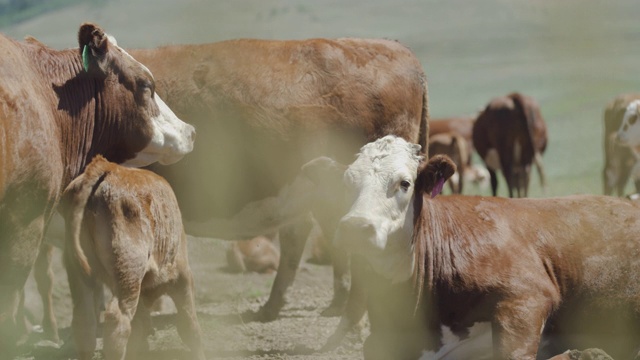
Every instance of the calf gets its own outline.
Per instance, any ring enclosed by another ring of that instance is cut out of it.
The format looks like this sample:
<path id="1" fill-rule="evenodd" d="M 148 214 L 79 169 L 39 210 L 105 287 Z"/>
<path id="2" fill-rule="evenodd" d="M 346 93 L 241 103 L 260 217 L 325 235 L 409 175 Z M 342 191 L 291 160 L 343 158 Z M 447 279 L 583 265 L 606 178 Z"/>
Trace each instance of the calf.
<path id="1" fill-rule="evenodd" d="M 537 166 L 543 188 L 546 186 L 541 157 L 547 146 L 547 134 L 546 125 L 541 115 L 539 106 L 533 98 L 517 93 L 513 93 L 506 96 L 492 99 L 485 109 L 481 112 L 473 126 L 473 144 L 478 153 L 485 163 L 490 173 L 493 196 L 497 196 L 497 171 L 501 170 L 507 183 L 509 197 L 514 197 L 514 191 L 518 197 L 527 197 L 531 165 L 535 164 Z"/>
<path id="2" fill-rule="evenodd" d="M 200 330 L 194 306 L 193 280 L 188 263 L 186 236 L 183 229 L 180 211 L 173 191 L 165 180 L 149 171 L 122 167 L 97 156 L 89 165 L 83 174 L 74 180 L 64 192 L 62 203 L 67 230 L 64 259 L 67 270 L 74 307 L 72 325 L 74 338 L 80 359 L 91 359 L 96 345 L 96 318 L 94 308 L 94 291 L 99 281 L 107 285 L 113 294 L 105 315 L 104 336 L 104 354 L 106 359 L 124 359 L 125 354 L 136 354 L 143 349 L 150 320 L 149 306 L 163 293 L 171 296 L 177 308 L 177 327 L 180 335 L 193 351 L 196 359 L 204 359 Z M 141 300 L 145 306 L 139 306 Z"/>
<path id="3" fill-rule="evenodd" d="M 365 282 L 371 333 L 364 346 L 365 359 L 417 359 L 425 350 L 437 350 L 441 344 L 441 325 L 447 326 L 462 339 L 474 323 L 491 322 L 494 358 L 507 359 L 536 359 L 542 330 L 555 342 L 549 353 L 560 353 L 568 348 L 600 347 L 615 358 L 629 358 L 636 354 L 640 329 L 640 285 L 633 275 L 640 272 L 640 205 L 625 199 L 602 196 L 581 195 L 544 199 L 509 199 L 492 197 L 462 196 L 433 197 L 455 170 L 451 161 L 438 155 L 425 163 L 419 154 L 420 147 L 393 136 L 387 136 L 363 147 L 355 161 L 343 173 L 347 194 L 351 208 L 339 223 L 335 243 L 367 263 L 370 270 Z"/>
<path id="4" fill-rule="evenodd" d="M 430 136 L 428 153 L 432 155 L 440 154 L 448 156 L 455 163 L 457 171 L 448 181 L 452 193 L 457 194 L 461 194 L 463 189 L 463 181 L 465 178 L 465 170 L 470 164 L 470 154 L 466 140 L 460 135 L 450 132 L 446 132 Z"/>

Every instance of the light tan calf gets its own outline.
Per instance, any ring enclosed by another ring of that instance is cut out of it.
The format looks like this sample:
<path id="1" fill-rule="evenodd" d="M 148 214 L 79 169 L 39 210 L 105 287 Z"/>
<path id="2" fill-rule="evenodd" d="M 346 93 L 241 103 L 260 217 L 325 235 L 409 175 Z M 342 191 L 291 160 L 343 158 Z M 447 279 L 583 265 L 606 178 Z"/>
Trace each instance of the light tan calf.
<path id="1" fill-rule="evenodd" d="M 150 319 L 149 306 L 161 295 L 166 293 L 173 299 L 177 309 L 177 326 L 180 336 L 193 351 L 194 358 L 204 359 L 200 330 L 194 307 L 193 281 L 188 263 L 186 239 L 177 202 L 171 188 L 165 180 L 149 171 L 122 167 L 97 156 L 80 176 L 71 183 L 63 195 L 63 213 L 67 226 L 65 261 L 74 305 L 72 327 L 79 359 L 92 359 L 96 343 L 96 319 L 94 307 L 94 290 L 102 282 L 110 288 L 113 296 L 107 307 L 103 332 L 105 359 L 137 358 L 137 354 L 145 349 Z M 141 300 L 145 306 L 138 306 Z"/>

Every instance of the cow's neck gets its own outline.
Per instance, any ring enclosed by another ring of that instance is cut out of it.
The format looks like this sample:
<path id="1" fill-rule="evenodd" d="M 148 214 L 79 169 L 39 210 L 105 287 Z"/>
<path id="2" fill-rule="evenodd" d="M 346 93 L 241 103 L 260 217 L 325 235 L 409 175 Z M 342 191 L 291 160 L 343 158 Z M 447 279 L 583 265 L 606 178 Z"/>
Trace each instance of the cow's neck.
<path id="1" fill-rule="evenodd" d="M 62 159 L 64 166 L 64 173 L 63 186 L 80 174 L 92 156 L 97 152 L 92 143 L 97 114 L 98 114 L 96 103 L 103 83 L 102 79 L 89 76 L 82 68 L 82 60 L 78 50 L 70 49 L 59 51 L 36 45 L 27 44 L 27 52 L 31 52 L 31 56 L 35 69 L 39 72 L 39 76 L 43 81 L 45 95 L 53 105 L 53 113 L 59 133 Z"/>

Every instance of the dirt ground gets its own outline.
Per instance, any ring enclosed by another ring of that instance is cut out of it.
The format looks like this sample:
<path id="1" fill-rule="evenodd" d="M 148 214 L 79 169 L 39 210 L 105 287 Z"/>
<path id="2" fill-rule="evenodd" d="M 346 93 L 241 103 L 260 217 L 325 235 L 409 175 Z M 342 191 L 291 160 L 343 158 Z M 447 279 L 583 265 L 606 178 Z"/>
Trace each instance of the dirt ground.
<path id="1" fill-rule="evenodd" d="M 287 303 L 277 320 L 268 323 L 244 322 L 239 314 L 249 311 L 255 311 L 267 300 L 275 274 L 233 274 L 226 270 L 225 252 L 229 243 L 219 240 L 189 237 L 189 254 L 196 285 L 196 300 L 199 319 L 203 332 L 207 358 L 248 359 L 362 359 L 362 342 L 368 333 L 366 318 L 360 330 L 349 335 L 343 345 L 331 352 L 319 353 L 312 351 L 320 348 L 338 324 L 339 318 L 322 317 L 320 313 L 330 302 L 332 294 L 332 270 L 330 266 L 317 265 L 306 262 L 307 255 L 303 258 L 294 283 L 287 293 Z M 153 316 L 155 334 L 149 338 L 151 351 L 150 358 L 156 360 L 176 360 L 189 359 L 189 352 L 181 342 L 173 324 L 172 305 L 169 299 L 169 314 Z M 55 281 L 54 302 L 61 339 L 66 339 L 70 336 L 71 302 L 65 271 L 61 263 L 61 251 L 56 249 L 54 256 L 54 267 Z M 34 332 L 24 350 L 24 355 L 15 359 L 69 359 L 68 352 L 38 344 L 39 334 Z M 26 289 L 26 306 L 33 315 L 34 323 L 40 323 L 42 307 L 34 282 L 30 277 Z M 101 353 L 97 352 L 93 359 L 102 359 Z"/>

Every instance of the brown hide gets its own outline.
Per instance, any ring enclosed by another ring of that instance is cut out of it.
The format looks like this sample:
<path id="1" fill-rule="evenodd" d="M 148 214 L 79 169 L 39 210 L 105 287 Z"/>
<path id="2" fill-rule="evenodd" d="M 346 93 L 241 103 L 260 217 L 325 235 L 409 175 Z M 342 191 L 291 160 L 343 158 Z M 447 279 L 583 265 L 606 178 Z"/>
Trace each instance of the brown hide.
<path id="1" fill-rule="evenodd" d="M 150 81 L 148 72 L 131 58 L 109 42 L 101 29 L 91 24 L 83 24 L 78 33 L 79 48 L 59 51 L 51 49 L 31 38 L 24 42 L 18 42 L 0 35 L 0 48 L 3 55 L 0 62 L 0 346 L 4 355 L 9 356 L 17 334 L 15 313 L 19 295 L 37 255 L 43 232 L 58 201 L 61 192 L 95 154 L 103 154 L 112 160 L 120 162 L 131 158 L 149 143 L 151 136 L 149 117 L 158 114 L 158 106 L 149 102 L 149 95 L 136 85 L 142 80 Z M 83 70 L 81 52 L 86 44 L 91 57 L 88 71 Z"/>
<path id="2" fill-rule="evenodd" d="M 480 113 L 473 127 L 473 143 L 476 150 L 487 166 L 490 172 L 493 196 L 497 195 L 497 182 L 496 171 L 501 170 L 506 180 L 509 193 L 509 197 L 527 197 L 531 165 L 535 162 L 538 167 L 542 184 L 544 189 L 544 176 L 542 171 L 541 156 L 545 151 L 547 143 L 547 134 L 546 125 L 541 115 L 538 103 L 531 97 L 516 93 L 512 93 L 506 96 L 492 99 L 485 109 Z M 496 152 L 499 158 L 499 164 L 487 158 L 492 150 Z"/>
<path id="3" fill-rule="evenodd" d="M 63 195 L 62 212 L 66 220 L 67 236 L 65 251 L 65 260 L 74 307 L 72 325 L 75 342 L 80 360 L 93 358 L 96 341 L 96 315 L 93 307 L 85 304 L 95 304 L 95 291 L 102 282 L 109 287 L 113 296 L 105 314 L 104 333 L 104 353 L 106 359 L 121 359 L 127 353 L 135 359 L 140 348 L 144 349 L 150 320 L 150 307 L 161 294 L 169 294 L 176 304 L 179 334 L 194 351 L 194 358 L 204 359 L 199 325 L 196 318 L 192 277 L 188 262 L 187 245 L 179 207 L 171 188 L 164 179 L 150 171 L 123 167 L 97 156 L 87 167 L 86 171 L 72 182 Z M 136 321 L 131 324 L 135 313 Z"/>
<path id="4" fill-rule="evenodd" d="M 186 218 L 200 220 L 233 215 L 248 202 L 274 195 L 286 182 L 291 181 L 304 163 L 323 154 L 348 163 L 362 144 L 387 134 L 395 134 L 410 141 L 426 145 L 427 124 L 426 81 L 420 62 L 408 48 L 395 41 L 367 39 L 320 39 L 288 41 L 241 39 L 208 44 L 172 46 L 143 50 L 130 50 L 131 54 L 150 68 L 157 80 L 157 91 L 178 116 L 196 127 L 199 139 L 193 152 L 181 162 L 171 166 L 152 169 L 167 178 L 175 190 Z"/>
<path id="5" fill-rule="evenodd" d="M 511 199 L 491 197 L 453 196 L 430 198 L 429 191 L 436 178 L 446 178 L 451 172 L 450 165 L 438 167 L 431 165 L 420 173 L 416 183 L 415 210 L 413 241 L 416 261 L 416 283 L 420 287 L 413 292 L 405 285 L 371 281 L 376 294 L 398 294 L 394 300 L 402 310 L 385 308 L 395 303 L 369 295 L 369 312 L 372 328 L 371 338 L 365 346 L 365 354 L 375 353 L 382 346 L 389 346 L 387 358 L 395 358 L 394 353 L 406 354 L 407 349 L 413 349 L 414 356 L 425 343 L 437 346 L 440 338 L 440 324 L 449 326 L 455 334 L 463 335 L 474 322 L 493 322 L 495 358 L 536 359 L 542 328 L 557 344 L 558 353 L 570 348 L 600 347 L 617 359 L 633 357 L 640 331 L 640 287 L 634 277 L 640 270 L 637 259 L 640 252 L 640 205 L 625 199 L 602 196 L 582 195 L 543 199 Z M 414 299 L 423 288 L 416 314 L 412 318 L 413 308 L 407 309 L 407 298 Z M 406 319 L 400 324 L 386 313 L 398 312 L 396 317 Z M 394 342 L 384 340 L 387 335 L 395 333 Z M 423 338 L 416 341 L 413 334 L 421 333 Z M 403 343 L 403 332 L 407 332 L 407 343 Z"/>
<path id="6" fill-rule="evenodd" d="M 626 108 L 632 101 L 640 99 L 640 94 L 623 94 L 616 97 L 608 103 L 604 111 L 603 149 L 604 153 L 603 184 L 603 191 L 605 195 L 611 195 L 615 192 L 617 196 L 625 196 L 624 192 L 632 168 L 636 160 L 630 148 L 626 146 L 619 145 L 615 140 L 616 135 L 622 121 Z M 635 191 L 640 191 L 637 187 Z"/>

